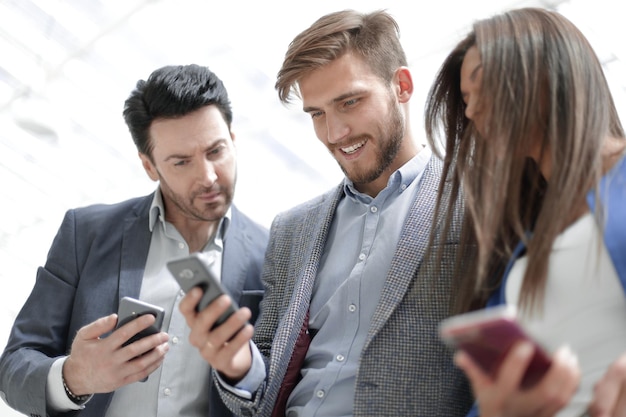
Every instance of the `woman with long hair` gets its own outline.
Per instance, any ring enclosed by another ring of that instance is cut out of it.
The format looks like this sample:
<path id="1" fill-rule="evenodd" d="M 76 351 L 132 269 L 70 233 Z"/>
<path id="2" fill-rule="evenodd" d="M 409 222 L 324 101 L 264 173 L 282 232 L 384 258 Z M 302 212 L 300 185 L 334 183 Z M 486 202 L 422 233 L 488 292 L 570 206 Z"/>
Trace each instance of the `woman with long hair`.
<path id="1" fill-rule="evenodd" d="M 617 397 L 599 400 L 598 396 L 611 390 L 600 390 L 626 361 L 626 304 L 626 138 L 601 65 L 590 44 L 578 28 L 559 13 L 537 8 L 515 9 L 475 23 L 471 31 L 446 58 L 431 89 L 425 112 L 427 136 L 431 145 L 445 161 L 445 180 L 452 182 L 466 208 L 464 243 L 477 252 L 472 265 L 458 263 L 468 271 L 459 283 L 454 308 L 459 313 L 482 305 L 515 304 L 522 324 L 551 351 L 557 351 L 552 368 L 539 384 L 527 390 L 518 385 L 532 352 L 523 344 L 512 351 L 495 379 L 488 376 L 464 353 L 457 354 L 456 363 L 468 374 L 483 416 L 552 416 L 577 416 L 588 408 L 593 411 L 617 409 Z M 621 387 L 617 380 L 609 385 L 619 394 Z M 573 355 L 556 349 L 567 344 Z M 600 391 L 594 402 L 594 385 Z"/>

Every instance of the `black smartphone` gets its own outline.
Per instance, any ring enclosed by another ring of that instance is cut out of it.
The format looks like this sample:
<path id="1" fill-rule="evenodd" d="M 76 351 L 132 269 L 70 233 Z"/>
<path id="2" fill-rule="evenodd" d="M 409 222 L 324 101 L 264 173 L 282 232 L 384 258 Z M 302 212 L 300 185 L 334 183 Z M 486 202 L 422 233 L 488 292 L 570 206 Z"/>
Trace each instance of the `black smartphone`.
<path id="1" fill-rule="evenodd" d="M 118 321 L 116 327 L 116 329 L 126 324 L 142 315 L 151 314 L 155 316 L 155 321 L 152 325 L 136 334 L 123 344 L 124 347 L 144 337 L 160 332 L 164 317 L 164 309 L 158 306 L 154 305 L 129 297 L 123 297 L 120 301 L 118 311 Z"/>
<path id="2" fill-rule="evenodd" d="M 200 287 L 203 291 L 203 296 L 196 307 L 196 311 L 201 311 L 220 295 L 225 294 L 230 295 L 222 286 L 218 280 L 211 271 L 210 266 L 210 261 L 198 253 L 194 253 L 184 258 L 173 260 L 167 263 L 167 267 L 178 283 L 183 291 L 187 292 L 196 287 Z M 232 302 L 228 310 L 218 318 L 213 328 L 221 324 L 238 309 L 236 302 L 231 298 Z"/>
<path id="3" fill-rule="evenodd" d="M 529 388 L 539 381 L 551 366 L 551 358 L 538 342 L 532 339 L 518 322 L 516 318 L 516 308 L 511 305 L 505 305 L 479 310 L 451 317 L 441 322 L 439 330 L 442 340 L 452 347 L 461 349 L 468 353 L 477 364 L 487 373 L 495 377 L 500 365 L 514 344 L 522 340 L 529 341 L 534 347 L 534 353 L 521 383 L 521 388 Z"/>

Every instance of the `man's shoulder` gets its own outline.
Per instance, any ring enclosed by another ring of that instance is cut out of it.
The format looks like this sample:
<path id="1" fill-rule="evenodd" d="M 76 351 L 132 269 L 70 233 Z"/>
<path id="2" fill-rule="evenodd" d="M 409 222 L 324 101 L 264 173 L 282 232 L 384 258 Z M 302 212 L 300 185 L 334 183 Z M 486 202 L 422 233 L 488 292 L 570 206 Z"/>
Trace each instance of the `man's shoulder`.
<path id="1" fill-rule="evenodd" d="M 137 197 L 114 203 L 100 203 L 87 205 L 69 210 L 78 220 L 87 220 L 91 219 L 95 220 L 116 219 L 133 214 L 138 215 L 147 213 L 152 202 L 153 194 L 145 196 Z"/>
<path id="2" fill-rule="evenodd" d="M 311 198 L 291 208 L 286 212 L 304 212 L 313 210 L 317 210 L 321 206 L 331 204 L 339 200 L 339 199 L 343 193 L 343 183 L 330 189 L 324 193 Z"/>
<path id="3" fill-rule="evenodd" d="M 248 232 L 260 237 L 267 239 L 268 234 L 269 232 L 267 227 L 261 224 L 245 213 L 240 210 L 233 204 L 231 207 L 232 219 L 233 224 L 240 225 L 235 227 L 244 227 Z"/>
<path id="4" fill-rule="evenodd" d="M 277 217 L 285 219 L 298 219 L 312 215 L 317 216 L 322 215 L 330 209 L 335 207 L 342 195 L 343 191 L 343 184 L 336 186 L 324 193 L 311 198 L 280 213 Z"/>

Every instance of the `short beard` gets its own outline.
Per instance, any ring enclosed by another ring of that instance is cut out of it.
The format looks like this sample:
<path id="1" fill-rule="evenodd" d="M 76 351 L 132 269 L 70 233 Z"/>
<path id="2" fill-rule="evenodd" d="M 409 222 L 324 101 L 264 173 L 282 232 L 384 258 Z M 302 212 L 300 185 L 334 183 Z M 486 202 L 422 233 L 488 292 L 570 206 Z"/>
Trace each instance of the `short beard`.
<path id="1" fill-rule="evenodd" d="M 184 197 L 174 192 L 164 179 L 159 172 L 159 177 L 161 192 L 163 194 L 163 198 L 167 197 L 168 200 L 178 208 L 178 211 L 186 217 L 193 220 L 211 222 L 219 221 L 225 215 L 233 200 L 233 191 L 231 190 L 222 191 L 225 196 L 225 203 L 221 209 L 219 205 L 214 205 L 208 209 L 203 211 L 197 209 L 193 204 L 196 195 L 206 191 L 205 189 L 194 192 L 186 202 Z"/>
<path id="2" fill-rule="evenodd" d="M 402 144 L 405 133 L 405 128 L 404 121 L 399 106 L 394 100 L 390 115 L 383 125 L 383 127 L 388 133 L 379 143 L 379 152 L 377 156 L 376 163 L 373 169 L 359 173 L 354 173 L 351 177 L 340 164 L 340 166 L 345 175 L 352 181 L 355 186 L 370 183 L 376 180 L 391 166 L 397 155 Z"/>

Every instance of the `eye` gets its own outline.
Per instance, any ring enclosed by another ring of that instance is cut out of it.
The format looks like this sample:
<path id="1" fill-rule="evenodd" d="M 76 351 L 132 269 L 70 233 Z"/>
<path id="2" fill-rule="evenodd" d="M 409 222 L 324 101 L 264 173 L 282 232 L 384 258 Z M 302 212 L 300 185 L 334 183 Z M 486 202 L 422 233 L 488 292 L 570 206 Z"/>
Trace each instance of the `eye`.
<path id="1" fill-rule="evenodd" d="M 174 163 L 174 166 L 184 166 L 188 164 L 190 162 L 187 160 L 181 160 L 179 161 Z"/>
<path id="2" fill-rule="evenodd" d="M 323 112 L 321 111 L 313 111 L 315 112 L 310 112 L 309 114 L 312 119 L 315 119 L 322 116 L 323 114 Z"/>
<path id="3" fill-rule="evenodd" d="M 357 98 L 353 98 L 345 101 L 344 104 L 345 107 L 349 107 L 353 106 L 358 103 L 359 100 Z"/>

